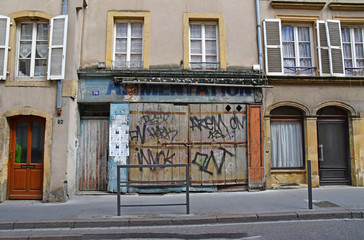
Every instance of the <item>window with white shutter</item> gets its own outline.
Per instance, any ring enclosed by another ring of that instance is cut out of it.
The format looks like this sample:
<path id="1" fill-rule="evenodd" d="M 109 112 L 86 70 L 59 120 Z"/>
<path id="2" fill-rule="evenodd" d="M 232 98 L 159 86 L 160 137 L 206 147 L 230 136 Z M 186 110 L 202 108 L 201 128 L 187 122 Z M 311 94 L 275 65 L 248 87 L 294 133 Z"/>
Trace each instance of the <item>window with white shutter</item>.
<path id="1" fill-rule="evenodd" d="M 8 49 L 9 47 L 9 36 L 10 22 L 10 18 L 5 16 L 0 16 L 0 80 L 6 80 L 7 72 Z"/>
<path id="2" fill-rule="evenodd" d="M 47 80 L 59 80 L 64 79 L 65 71 L 66 49 L 67 37 L 68 19 L 68 15 L 61 15 L 51 19 L 50 28 L 49 52 L 48 55 L 48 69 Z"/>

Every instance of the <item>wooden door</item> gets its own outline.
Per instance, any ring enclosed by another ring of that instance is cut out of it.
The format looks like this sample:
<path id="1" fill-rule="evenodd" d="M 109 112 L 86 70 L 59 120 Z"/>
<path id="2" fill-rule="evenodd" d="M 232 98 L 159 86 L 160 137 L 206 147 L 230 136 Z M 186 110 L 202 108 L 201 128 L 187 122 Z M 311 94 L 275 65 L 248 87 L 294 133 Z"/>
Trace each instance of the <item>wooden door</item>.
<path id="1" fill-rule="evenodd" d="M 186 175 L 183 168 L 168 168 L 164 169 L 158 168 L 153 168 L 153 164 L 173 164 L 188 163 L 188 155 L 187 140 L 188 128 L 187 105 L 161 104 L 139 103 L 130 105 L 130 149 L 129 164 L 145 164 L 150 165 L 150 168 L 138 169 L 130 169 L 129 174 L 129 180 L 134 181 L 155 181 L 184 180 Z"/>
<path id="2" fill-rule="evenodd" d="M 350 178 L 348 150 L 348 146 L 347 141 L 348 141 L 347 130 L 347 123 L 345 119 L 318 119 L 318 133 L 319 155 L 319 167 L 320 183 L 321 185 L 338 184 L 350 184 Z"/>
<path id="3" fill-rule="evenodd" d="M 190 152 L 191 166 L 191 181 L 192 185 L 222 185 L 247 184 L 247 140 L 246 105 L 242 104 L 189 104 L 189 141 L 191 148 Z"/>
<path id="4" fill-rule="evenodd" d="M 106 191 L 108 183 L 108 163 L 109 125 L 109 121 L 107 118 L 101 119 L 81 119 L 81 122 L 79 154 L 77 170 L 78 184 L 78 189 L 81 191 Z"/>
<path id="5" fill-rule="evenodd" d="M 8 193 L 8 199 L 42 199 L 43 195 L 43 175 L 44 153 L 44 145 L 45 119 L 37 117 L 32 117 L 18 117 L 11 119 L 10 124 L 11 132 L 10 139 L 9 170 Z"/>

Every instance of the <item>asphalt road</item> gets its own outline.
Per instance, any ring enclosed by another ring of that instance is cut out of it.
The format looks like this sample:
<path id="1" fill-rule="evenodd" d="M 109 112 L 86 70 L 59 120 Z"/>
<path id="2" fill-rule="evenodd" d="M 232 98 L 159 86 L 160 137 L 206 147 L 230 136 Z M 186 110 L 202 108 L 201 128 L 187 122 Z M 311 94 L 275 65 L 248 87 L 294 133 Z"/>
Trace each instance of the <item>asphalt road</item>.
<path id="1" fill-rule="evenodd" d="M 312 240 L 310 239 L 321 240 L 319 239 L 342 240 L 359 240 L 364 239 L 364 219 L 333 219 L 331 220 L 286 221 L 253 223 L 231 224 L 212 224 L 194 225 L 172 226 L 163 226 L 107 228 L 68 229 L 66 228 L 53 229 L 15 230 L 0 230 L 0 239 L 9 239 L 17 237 L 29 237 L 29 239 L 50 239 L 54 238 L 71 239 L 237 239 L 278 240 L 293 239 Z"/>

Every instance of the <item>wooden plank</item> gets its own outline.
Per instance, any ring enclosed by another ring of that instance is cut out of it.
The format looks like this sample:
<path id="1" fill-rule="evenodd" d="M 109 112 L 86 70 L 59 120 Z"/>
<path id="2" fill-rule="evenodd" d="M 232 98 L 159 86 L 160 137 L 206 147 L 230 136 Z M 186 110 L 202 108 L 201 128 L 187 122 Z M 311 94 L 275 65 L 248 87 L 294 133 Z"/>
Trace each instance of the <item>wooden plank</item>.
<path id="1" fill-rule="evenodd" d="M 109 124 L 107 119 L 94 119 L 92 120 L 81 120 L 80 153 L 78 160 L 78 168 L 77 172 L 78 178 L 78 188 L 80 191 L 87 190 L 101 191 L 105 191 L 107 188 L 108 155 L 107 151 L 108 147 L 108 140 Z"/>

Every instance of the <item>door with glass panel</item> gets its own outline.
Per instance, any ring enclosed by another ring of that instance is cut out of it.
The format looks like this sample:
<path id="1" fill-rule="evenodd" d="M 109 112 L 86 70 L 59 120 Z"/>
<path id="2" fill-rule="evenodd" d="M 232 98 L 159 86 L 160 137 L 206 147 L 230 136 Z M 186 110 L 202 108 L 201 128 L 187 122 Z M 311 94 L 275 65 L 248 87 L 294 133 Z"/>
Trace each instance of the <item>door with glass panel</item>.
<path id="1" fill-rule="evenodd" d="M 44 143 L 45 121 L 43 118 L 35 117 L 17 117 L 10 120 L 11 131 L 10 138 L 9 161 L 8 190 L 8 199 L 42 199 L 43 195 L 43 177 L 44 155 Z"/>

